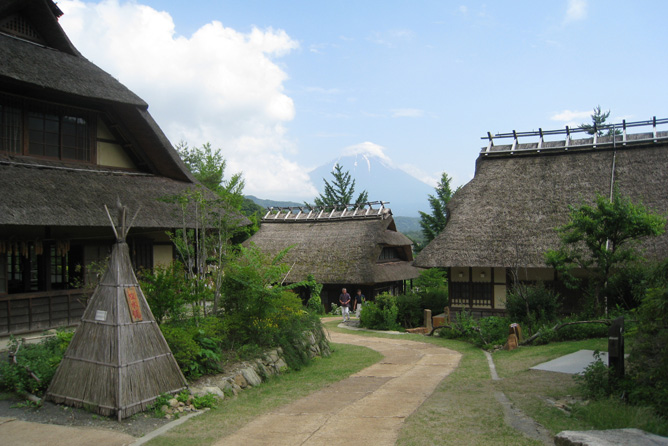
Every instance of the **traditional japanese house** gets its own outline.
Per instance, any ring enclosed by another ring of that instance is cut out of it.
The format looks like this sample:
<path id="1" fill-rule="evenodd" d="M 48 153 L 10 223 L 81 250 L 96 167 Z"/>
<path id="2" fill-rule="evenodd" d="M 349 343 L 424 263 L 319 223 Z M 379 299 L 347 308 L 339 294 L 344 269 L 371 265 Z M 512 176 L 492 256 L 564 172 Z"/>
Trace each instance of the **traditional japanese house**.
<path id="1" fill-rule="evenodd" d="M 448 206 L 448 222 L 443 232 L 421 251 L 414 264 L 422 268 L 437 267 L 448 269 L 451 306 L 474 308 L 481 314 L 503 311 L 507 292 L 515 280 L 531 283 L 543 282 L 550 283 L 566 294 L 573 293 L 560 285 L 556 272 L 545 264 L 544 253 L 559 246 L 559 236 L 554 229 L 568 222 L 569 207 L 593 202 L 597 194 L 609 196 L 615 186 L 625 196 L 655 212 L 666 215 L 668 211 L 668 132 L 658 131 L 657 126 L 668 122 L 654 119 L 649 121 L 618 124 L 609 136 L 590 136 L 579 132 L 580 138 L 573 137 L 578 130 L 569 129 L 545 132 L 510 133 L 487 137 L 487 146 L 483 148 L 477 160 L 474 178 L 454 195 Z M 646 257 L 665 258 L 668 254 L 668 236 L 664 235 L 647 241 L 642 246 Z M 650 133 L 631 133 L 630 130 L 640 126 L 652 127 Z M 531 138 L 533 142 L 520 142 L 519 138 Z M 510 139 L 511 144 L 498 144 L 504 139 Z"/>
<path id="2" fill-rule="evenodd" d="M 292 267 L 284 280 L 287 284 L 306 280 L 311 273 L 317 282 L 323 284 L 321 299 L 328 311 L 332 303 L 336 303 L 344 286 L 352 296 L 358 288 L 370 299 L 383 292 L 397 294 L 405 291 L 405 281 L 416 278 L 420 271 L 412 266 L 412 242 L 397 230 L 390 210 L 381 203 L 371 203 L 364 209 L 350 206 L 343 210 L 329 211 L 321 209 L 297 208 L 273 208 L 262 219 L 259 231 L 245 243 L 253 243 L 264 252 L 272 256 L 290 247 L 282 261 Z"/>
<path id="3" fill-rule="evenodd" d="M 142 208 L 127 239 L 134 268 L 151 267 L 173 260 L 173 248 L 164 230 L 182 227 L 182 220 L 174 205 L 160 201 L 161 197 L 177 195 L 195 186 L 196 182 L 150 114 L 146 103 L 114 78 L 84 58 L 71 43 L 57 21 L 62 13 L 52 0 L 3 0 L 0 4 L 0 333 L 28 331 L 78 322 L 83 310 L 78 287 L 87 281 L 87 266 L 94 262 L 101 262 L 109 255 L 114 238 L 102 205 L 114 206 L 118 198 L 132 209 Z"/>

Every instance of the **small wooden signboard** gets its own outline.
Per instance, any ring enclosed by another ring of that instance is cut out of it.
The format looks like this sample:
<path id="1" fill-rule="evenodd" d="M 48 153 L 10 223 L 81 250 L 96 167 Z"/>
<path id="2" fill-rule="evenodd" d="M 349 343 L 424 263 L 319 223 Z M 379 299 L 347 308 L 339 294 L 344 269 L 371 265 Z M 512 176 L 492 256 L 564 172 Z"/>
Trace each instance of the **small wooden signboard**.
<path id="1" fill-rule="evenodd" d="M 142 321 L 143 319 L 141 308 L 138 298 L 136 288 L 134 287 L 125 288 L 125 292 L 126 298 L 128 305 L 132 322 Z"/>

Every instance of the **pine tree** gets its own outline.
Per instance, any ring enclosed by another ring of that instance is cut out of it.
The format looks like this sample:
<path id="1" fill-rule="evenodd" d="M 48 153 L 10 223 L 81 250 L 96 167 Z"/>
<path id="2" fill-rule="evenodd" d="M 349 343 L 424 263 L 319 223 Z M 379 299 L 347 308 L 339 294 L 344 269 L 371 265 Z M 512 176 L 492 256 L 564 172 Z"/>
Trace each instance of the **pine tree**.
<path id="1" fill-rule="evenodd" d="M 599 105 L 593 109 L 593 114 L 589 116 L 591 116 L 592 124 L 581 123 L 578 127 L 584 130 L 589 134 L 592 135 L 602 136 L 604 135 L 603 128 L 608 125 L 606 122 L 610 114 L 610 109 L 606 112 L 602 112 L 600 105 Z M 605 136 L 609 136 L 613 134 L 622 134 L 618 129 L 609 128 Z"/>
<path id="2" fill-rule="evenodd" d="M 315 205 L 329 209 L 340 209 L 349 204 L 354 204 L 363 207 L 364 203 L 368 202 L 368 192 L 365 190 L 360 193 L 355 200 L 353 200 L 355 189 L 355 182 L 348 171 L 342 171 L 342 167 L 337 162 L 332 173 L 333 178 L 332 184 L 323 178 L 325 185 L 324 192 L 315 198 Z"/>
<path id="3" fill-rule="evenodd" d="M 450 184 L 451 180 L 447 173 L 443 172 L 441 179 L 435 188 L 436 196 L 430 194 L 428 200 L 432 211 L 430 215 L 425 212 L 419 211 L 420 217 L 420 225 L 427 244 L 434 239 L 445 227 L 447 223 L 447 205 L 453 194 Z"/>

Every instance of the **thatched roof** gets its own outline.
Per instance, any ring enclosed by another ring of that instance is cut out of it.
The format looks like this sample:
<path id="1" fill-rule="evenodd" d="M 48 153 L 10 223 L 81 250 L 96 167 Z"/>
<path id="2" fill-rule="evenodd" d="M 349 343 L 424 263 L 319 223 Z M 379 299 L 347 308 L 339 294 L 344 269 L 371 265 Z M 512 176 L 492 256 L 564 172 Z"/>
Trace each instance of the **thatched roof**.
<path id="1" fill-rule="evenodd" d="M 146 108 L 146 103 L 110 75 L 87 60 L 73 46 L 58 23 L 57 18 L 48 6 L 49 1 L 41 0 L 3 0 L 0 10 L 0 20 L 17 13 L 25 17 L 42 36 L 46 42 L 41 45 L 0 33 L 0 58 L 3 62 L 0 66 L 0 77 L 6 82 L 13 81 L 17 87 L 30 85 L 34 88 L 92 99 L 129 104 Z"/>
<path id="2" fill-rule="evenodd" d="M 108 269 L 93 295 L 86 309 L 81 322 L 55 374 L 47 392 L 47 398 L 55 402 L 78 407 L 86 407 L 103 415 L 116 415 L 119 420 L 148 408 L 159 395 L 165 393 L 176 393 L 187 387 L 187 383 L 177 364 L 173 355 L 152 314 L 132 269 L 128 245 L 120 239 L 113 247 Z M 124 239 L 125 233 L 118 236 Z"/>
<path id="3" fill-rule="evenodd" d="M 570 141 L 567 149 L 563 141 L 546 142 L 539 150 L 537 143 L 499 146 L 483 149 L 477 161 L 475 177 L 454 195 L 448 206 L 450 215 L 446 228 L 416 258 L 415 265 L 421 267 L 464 267 L 471 266 L 502 267 L 506 266 L 545 267 L 543 252 L 559 246 L 558 234 L 553 229 L 568 222 L 568 205 L 578 206 L 584 202 L 592 203 L 597 193 L 609 196 L 614 163 L 614 182 L 622 194 L 658 213 L 668 214 L 668 195 L 665 188 L 668 183 L 668 132 L 628 135 L 625 146 L 620 137 L 599 137 L 595 149 L 591 138 Z M 645 243 L 647 256 L 668 257 L 668 236 L 664 235 Z"/>
<path id="4" fill-rule="evenodd" d="M 193 183 L 175 180 L 161 176 L 83 165 L 74 167 L 59 163 L 48 163 L 43 160 L 24 158 L 19 162 L 14 158 L 0 157 L 0 188 L 3 192 L 3 198 L 0 202 L 0 225 L 33 226 L 71 226 L 108 227 L 109 221 L 102 210 L 104 205 L 114 206 L 118 198 L 133 209 L 143 208 L 133 226 L 140 228 L 177 228 L 182 226 L 181 214 L 175 205 L 159 200 L 164 197 L 177 195 L 197 186 Z M 247 219 L 240 217 L 240 224 L 247 224 Z"/>
<path id="5" fill-rule="evenodd" d="M 420 273 L 412 264 L 411 240 L 396 230 L 390 209 L 373 210 L 370 214 L 352 216 L 352 212 L 342 215 L 341 211 L 325 214 L 317 219 L 317 213 L 309 217 L 306 213 L 299 216 L 293 212 L 280 214 L 278 218 L 271 214 L 263 219 L 259 230 L 247 243 L 253 243 L 266 253 L 274 256 L 287 247 L 293 246 L 282 261 L 292 267 L 285 281 L 292 283 L 306 279 L 308 274 L 313 274 L 318 282 L 326 284 L 373 284 L 415 278 Z M 383 262 L 378 260 L 383 247 L 396 248 L 402 259 Z"/>
<path id="6" fill-rule="evenodd" d="M 24 18 L 28 23 L 45 41 L 42 45 L 0 30 L 0 92 L 6 92 L 18 98 L 29 98 L 98 111 L 118 133 L 125 147 L 139 163 L 140 170 L 178 180 L 194 182 L 193 178 L 166 137 L 147 111 L 148 104 L 113 77 L 83 57 L 71 43 L 58 23 L 57 18 L 61 13 L 51 0 L 4 0 L 0 5 L 0 22 L 17 14 Z"/>

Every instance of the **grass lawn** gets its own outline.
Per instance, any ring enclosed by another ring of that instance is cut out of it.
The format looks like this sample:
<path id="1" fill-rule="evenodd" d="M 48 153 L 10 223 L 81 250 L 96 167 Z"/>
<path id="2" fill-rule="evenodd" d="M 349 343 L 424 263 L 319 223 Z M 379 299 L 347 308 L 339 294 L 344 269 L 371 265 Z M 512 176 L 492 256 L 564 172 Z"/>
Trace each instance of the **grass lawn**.
<path id="1" fill-rule="evenodd" d="M 523 347 L 512 352 L 499 351 L 492 354 L 501 381 L 492 381 L 485 355 L 480 349 L 461 341 L 410 334 L 395 335 L 355 331 L 360 336 L 393 337 L 431 343 L 458 351 L 463 355 L 459 367 L 441 382 L 433 394 L 407 419 L 398 439 L 397 445 L 540 445 L 540 442 L 527 438 L 504 422 L 503 408 L 493 394 L 501 390 L 514 405 L 543 425 L 554 434 L 563 430 L 578 430 L 635 427 L 662 435 L 668 435 L 668 422 L 652 415 L 647 409 L 630 407 L 613 400 L 594 402 L 584 406 L 576 406 L 571 413 L 563 411 L 548 403 L 568 395 L 579 396 L 576 383 L 571 375 L 529 370 L 532 366 L 581 349 L 602 350 L 607 349 L 607 339 L 554 343 L 543 346 Z M 330 383 L 340 380 L 380 360 L 382 356 L 376 352 L 360 346 L 334 344 L 332 357 L 315 360 L 313 364 L 298 371 L 273 378 L 259 387 L 242 392 L 238 397 L 224 400 L 219 407 L 193 419 L 149 443 L 151 445 L 208 445 L 235 431 L 255 417 L 316 391 Z M 352 332 L 337 328 L 338 320 L 325 323 L 330 331 Z"/>
<path id="2" fill-rule="evenodd" d="M 564 430 L 575 430 L 637 428 L 663 436 L 668 435 L 668 421 L 657 417 L 651 409 L 627 405 L 614 398 L 599 401 L 575 403 L 570 412 L 559 409 L 549 403 L 569 396 L 584 400 L 572 375 L 534 370 L 528 370 L 533 366 L 582 349 L 607 351 L 607 339 L 592 339 L 588 340 L 552 343 L 544 346 L 524 347 L 511 352 L 505 351 L 495 352 L 493 356 L 498 374 L 503 379 L 496 384 L 517 407 L 540 423 L 554 434 Z"/>
<path id="3" fill-rule="evenodd" d="M 148 443 L 150 445 L 161 445 L 196 446 L 213 444 L 221 438 L 235 431 L 256 417 L 314 392 L 329 384 L 340 380 L 381 360 L 383 355 L 365 347 L 341 344 L 332 344 L 332 355 L 327 358 L 318 358 L 309 365 L 298 371 L 293 371 L 272 378 L 260 386 L 243 391 L 237 397 L 223 400 L 218 407 L 190 420 Z"/>
<path id="4" fill-rule="evenodd" d="M 552 343 L 547 345 L 522 347 L 511 352 L 500 350 L 492 354 L 500 381 L 492 381 L 484 353 L 468 343 L 436 337 L 425 337 L 421 335 L 403 334 L 402 338 L 435 344 L 458 351 L 464 355 L 459 367 L 439 385 L 437 389 L 414 414 L 407 419 L 398 441 L 397 445 L 430 445 L 434 444 L 481 445 L 537 445 L 541 443 L 525 437 L 515 430 L 505 425 L 501 405 L 494 397 L 494 391 L 502 391 L 514 405 L 541 424 L 553 434 L 566 430 L 636 428 L 668 437 L 668 420 L 659 418 L 649 409 L 625 405 L 614 399 L 575 405 L 572 412 L 566 412 L 549 403 L 568 396 L 581 397 L 573 376 L 567 374 L 528 370 L 533 366 L 582 349 L 607 351 L 607 338 Z M 391 337 L 396 335 L 356 332 L 354 333 L 368 336 Z M 347 332 L 347 330 L 336 328 L 337 322 L 326 323 L 328 329 Z"/>

